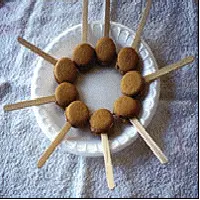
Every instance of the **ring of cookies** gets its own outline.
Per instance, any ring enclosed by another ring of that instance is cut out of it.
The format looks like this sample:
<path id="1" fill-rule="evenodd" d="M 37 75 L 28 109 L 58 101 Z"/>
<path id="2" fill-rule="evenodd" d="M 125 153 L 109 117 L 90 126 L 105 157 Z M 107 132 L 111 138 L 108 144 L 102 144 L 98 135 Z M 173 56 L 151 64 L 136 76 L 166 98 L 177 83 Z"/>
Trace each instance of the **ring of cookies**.
<path id="1" fill-rule="evenodd" d="M 115 118 L 125 119 L 130 121 L 161 163 L 167 163 L 168 160 L 161 150 L 146 131 L 139 121 L 138 116 L 141 109 L 141 96 L 144 96 L 145 88 L 153 81 L 170 72 L 188 64 L 194 60 L 193 56 L 187 57 L 171 65 L 164 67 L 156 72 L 143 77 L 137 67 L 139 62 L 138 47 L 140 43 L 140 37 L 148 16 L 151 5 L 151 0 L 147 0 L 147 4 L 138 27 L 131 47 L 123 48 L 117 53 L 114 41 L 109 37 L 110 21 L 110 0 L 105 0 L 105 16 L 104 37 L 99 39 L 96 44 L 95 48 L 87 43 L 88 25 L 88 0 L 83 0 L 82 33 L 82 43 L 80 44 L 74 49 L 72 58 L 65 57 L 57 59 L 48 54 L 29 42 L 22 38 L 18 37 L 18 42 L 43 58 L 54 66 L 53 71 L 55 80 L 58 84 L 54 94 L 51 96 L 42 97 L 31 100 L 19 102 L 15 104 L 5 105 L 4 110 L 8 111 L 20 109 L 31 106 L 37 106 L 53 102 L 57 105 L 65 109 L 66 123 L 58 134 L 54 140 L 42 155 L 38 162 L 38 166 L 40 169 L 59 144 L 60 144 L 71 127 L 78 128 L 82 127 L 89 123 L 91 131 L 97 135 L 101 135 L 105 165 L 107 181 L 109 189 L 113 189 L 115 185 L 114 180 L 108 137 L 109 130 L 112 128 Z M 116 68 L 123 76 L 122 76 L 120 88 L 123 95 L 114 101 L 113 112 L 101 108 L 90 115 L 89 109 L 82 101 L 78 100 L 78 92 L 74 83 L 78 75 L 78 74 L 90 69 L 95 63 L 97 63 L 102 66 L 115 64 Z"/>

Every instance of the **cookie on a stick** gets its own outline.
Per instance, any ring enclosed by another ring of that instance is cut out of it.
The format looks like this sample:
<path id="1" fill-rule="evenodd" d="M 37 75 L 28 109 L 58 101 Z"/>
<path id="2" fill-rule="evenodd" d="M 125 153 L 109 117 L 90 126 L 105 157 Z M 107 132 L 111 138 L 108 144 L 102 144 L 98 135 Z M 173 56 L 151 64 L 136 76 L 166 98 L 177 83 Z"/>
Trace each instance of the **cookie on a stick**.
<path id="1" fill-rule="evenodd" d="M 65 136 L 69 131 L 71 127 L 73 127 L 77 128 L 82 127 L 88 122 L 89 118 L 89 111 L 86 105 L 81 101 L 74 101 L 67 107 L 65 113 L 67 121 L 67 122 L 62 129 L 58 134 L 54 140 L 50 145 L 45 151 L 42 155 L 40 159 L 38 161 L 38 165 L 37 163 L 38 168 L 41 168 L 45 163 L 50 156 L 54 151 L 58 145 L 62 142 Z"/>
<path id="2" fill-rule="evenodd" d="M 76 80 L 78 71 L 75 64 L 70 58 L 64 57 L 57 60 L 57 59 L 46 53 L 37 47 L 26 40 L 20 37 L 18 37 L 18 42 L 33 52 L 37 54 L 43 58 L 50 63 L 54 65 L 54 75 L 55 79 L 59 84 L 64 82 L 68 82 L 72 83 Z"/>
<path id="3" fill-rule="evenodd" d="M 81 71 L 86 71 L 94 61 L 95 57 L 95 51 L 93 47 L 89 44 L 87 43 L 88 33 L 88 0 L 83 0 L 83 4 L 82 21 L 82 43 L 76 46 L 76 47 L 73 52 L 73 56 L 72 58 L 73 60 Z"/>
<path id="4" fill-rule="evenodd" d="M 107 65 L 111 64 L 115 61 L 116 57 L 116 47 L 112 39 L 110 37 L 109 39 L 110 23 L 110 0 L 105 0 L 105 14 L 104 19 L 105 23 L 104 28 L 104 37 L 98 40 L 95 48 L 96 54 L 98 60 L 101 65 Z"/>
<path id="5" fill-rule="evenodd" d="M 159 70 L 151 74 L 149 74 L 143 77 L 138 71 L 131 71 L 126 73 L 123 77 L 121 81 L 121 92 L 125 95 L 133 97 L 141 93 L 144 89 L 145 85 L 161 77 L 162 76 L 167 74 L 184 66 L 189 64 L 189 63 L 193 62 L 194 58 L 193 56 L 188 56 L 177 62 L 173 64 L 166 66 Z"/>
<path id="6" fill-rule="evenodd" d="M 102 145 L 103 149 L 104 159 L 105 167 L 107 182 L 109 189 L 114 189 L 115 186 L 114 181 L 113 170 L 110 152 L 110 150 L 108 138 L 108 133 L 113 124 L 114 121 L 113 116 L 109 110 L 105 109 L 99 109 L 93 113 L 90 119 L 90 123 L 91 131 L 96 134 L 100 134 L 101 136 Z"/>
<path id="7" fill-rule="evenodd" d="M 74 85 L 70 83 L 65 82 L 58 85 L 55 91 L 55 94 L 51 96 L 42 97 L 34 99 L 35 100 L 30 100 L 18 102 L 14 104 L 6 105 L 4 106 L 4 110 L 6 111 L 10 111 L 15 110 L 22 109 L 26 107 L 35 106 L 37 106 L 54 102 L 58 105 L 63 108 L 67 107 L 71 102 L 75 101 L 78 97 L 78 92 L 75 86 L 76 85 Z"/>
<path id="8" fill-rule="evenodd" d="M 131 47 L 128 47 L 122 48 L 118 54 L 117 60 L 116 67 L 122 75 L 123 74 L 124 74 L 131 70 L 135 70 L 139 61 L 138 50 L 138 45 L 139 45 L 142 32 L 147 20 L 147 16 L 148 17 L 152 2 L 152 0 L 147 0 L 147 4 L 142 16 L 141 20 L 138 26 L 134 39 Z"/>
<path id="9" fill-rule="evenodd" d="M 165 156 L 159 147 L 153 140 L 150 136 L 146 131 L 137 118 L 139 114 L 141 106 L 139 101 L 127 96 L 121 96 L 123 97 L 119 97 L 114 103 L 114 107 L 113 111 L 116 116 L 123 119 L 129 119 L 130 121 L 134 126 L 146 143 L 150 148 L 162 164 L 167 163 L 168 161 L 167 157 Z"/>

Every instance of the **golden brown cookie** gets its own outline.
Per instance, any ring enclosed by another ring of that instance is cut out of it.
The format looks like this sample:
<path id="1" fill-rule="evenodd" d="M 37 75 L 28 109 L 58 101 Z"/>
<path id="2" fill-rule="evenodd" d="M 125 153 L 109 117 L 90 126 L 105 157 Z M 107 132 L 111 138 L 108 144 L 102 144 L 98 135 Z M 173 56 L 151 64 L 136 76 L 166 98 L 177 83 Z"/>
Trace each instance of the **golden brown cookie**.
<path id="1" fill-rule="evenodd" d="M 76 100 L 78 96 L 78 92 L 76 88 L 73 84 L 65 82 L 60 84 L 59 84 L 55 91 L 55 93 L 56 103 L 60 106 L 64 108 L 68 106 L 71 102 Z"/>
<path id="2" fill-rule="evenodd" d="M 77 66 L 82 67 L 89 65 L 94 61 L 95 57 L 95 52 L 94 48 L 90 47 L 92 46 L 86 43 L 82 43 L 84 44 L 80 44 L 74 49 L 73 54 L 73 60 L 76 64 Z"/>
<path id="3" fill-rule="evenodd" d="M 71 103 L 66 109 L 65 114 L 68 122 L 74 127 L 81 127 L 83 126 L 88 122 L 89 118 L 89 111 L 86 105 L 81 101 L 75 101 Z"/>
<path id="4" fill-rule="evenodd" d="M 132 70 L 136 69 L 137 65 L 139 61 L 139 57 L 137 53 L 134 49 L 130 47 L 125 47 L 127 48 L 122 48 L 118 54 L 116 68 L 121 72 L 119 73 L 124 74 L 129 71 Z"/>
<path id="5" fill-rule="evenodd" d="M 58 83 L 68 82 L 73 83 L 76 79 L 77 75 L 77 71 L 78 72 L 76 67 L 73 61 L 68 58 L 64 57 L 64 58 L 59 59 L 55 66 L 54 67 L 54 74 L 55 78 Z"/>
<path id="6" fill-rule="evenodd" d="M 107 133 L 112 126 L 113 124 L 113 120 L 114 122 L 113 116 L 109 110 L 105 109 L 100 109 L 96 111 L 92 114 L 92 115 L 90 119 L 90 121 L 91 131 L 95 133 Z"/>
<path id="7" fill-rule="evenodd" d="M 104 37 L 100 39 L 97 42 L 95 49 L 97 58 L 102 65 L 104 65 L 111 64 L 116 58 L 116 47 L 112 39 L 110 38 Z"/>
<path id="8" fill-rule="evenodd" d="M 135 117 L 137 117 L 139 115 L 140 109 L 140 103 L 139 101 L 134 99 L 130 97 L 124 96 L 120 97 L 114 102 L 114 107 L 113 111 L 115 115 L 121 118 L 128 119 Z"/>
<path id="9" fill-rule="evenodd" d="M 142 75 L 137 71 L 131 71 L 127 73 L 123 76 L 123 77 L 121 81 L 121 92 L 125 95 L 129 96 L 133 96 L 138 94 L 144 89 L 145 83 Z"/>

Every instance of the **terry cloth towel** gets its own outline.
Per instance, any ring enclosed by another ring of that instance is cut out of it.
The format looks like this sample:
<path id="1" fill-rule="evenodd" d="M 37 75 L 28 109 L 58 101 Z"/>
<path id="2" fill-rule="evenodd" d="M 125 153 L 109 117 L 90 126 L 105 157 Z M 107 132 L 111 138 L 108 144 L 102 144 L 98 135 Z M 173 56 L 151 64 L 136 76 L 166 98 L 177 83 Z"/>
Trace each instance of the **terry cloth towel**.
<path id="1" fill-rule="evenodd" d="M 67 154 L 64 148 L 59 147 L 42 169 L 37 169 L 36 164 L 38 158 L 50 142 L 42 132 L 38 126 L 32 109 L 26 109 L 13 112 L 3 113 L 2 105 L 22 99 L 30 99 L 30 89 L 34 68 L 32 64 L 37 56 L 17 43 L 17 36 L 21 36 L 43 49 L 56 36 L 68 28 L 81 23 L 82 5 L 81 0 L 58 0 L 0 0 L 0 100 L 1 104 L 0 115 L 0 198 L 60 198 L 64 197 L 79 198 L 189 198 L 198 198 L 198 85 L 198 43 L 197 39 L 198 3 L 194 0 L 158 0 L 153 2 L 150 14 L 143 36 L 152 50 L 160 68 L 164 66 L 175 62 L 188 55 L 193 55 L 197 58 L 189 67 L 185 67 L 161 78 L 161 95 L 156 113 L 147 130 L 169 158 L 169 163 L 162 166 L 142 139 L 138 138 L 133 144 L 113 156 L 114 174 L 116 186 L 113 191 L 109 191 L 106 182 L 103 158 L 89 158 Z M 145 0 L 119 1 L 113 0 L 111 7 L 111 19 L 129 27 L 135 31 L 146 2 Z M 103 0 L 91 0 L 89 6 L 89 21 L 103 19 Z"/>

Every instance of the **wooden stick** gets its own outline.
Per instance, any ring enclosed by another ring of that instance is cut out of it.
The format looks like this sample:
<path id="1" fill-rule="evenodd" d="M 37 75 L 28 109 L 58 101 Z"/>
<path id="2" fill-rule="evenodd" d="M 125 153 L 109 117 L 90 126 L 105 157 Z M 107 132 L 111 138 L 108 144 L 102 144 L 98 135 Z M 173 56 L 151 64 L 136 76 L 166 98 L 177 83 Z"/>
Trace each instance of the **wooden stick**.
<path id="1" fill-rule="evenodd" d="M 103 148 L 104 159 L 106 174 L 106 175 L 108 186 L 110 190 L 114 189 L 115 186 L 114 181 L 113 170 L 111 158 L 109 145 L 108 136 L 107 134 L 103 133 L 101 135 L 102 146 Z"/>
<path id="2" fill-rule="evenodd" d="M 54 65 L 56 65 L 57 61 L 57 59 L 56 59 L 43 51 L 41 49 L 30 43 L 26 40 L 20 37 L 18 37 L 18 42 L 24 46 L 29 49 L 33 52 L 37 54 L 43 58 L 50 63 Z"/>
<path id="3" fill-rule="evenodd" d="M 82 20 L 82 43 L 87 43 L 88 29 L 88 0 L 83 0 L 83 5 Z"/>
<path id="4" fill-rule="evenodd" d="M 104 37 L 109 37 L 110 23 L 110 0 L 105 0 L 105 14 L 104 19 L 105 23 L 104 28 Z"/>
<path id="5" fill-rule="evenodd" d="M 167 158 L 163 153 L 159 147 L 150 136 L 143 127 L 138 120 L 139 119 L 133 118 L 135 119 L 131 119 L 130 121 L 134 126 L 138 132 L 139 132 L 141 136 L 153 152 L 160 161 L 163 164 L 168 162 L 168 159 Z"/>
<path id="6" fill-rule="evenodd" d="M 136 32 L 135 37 L 132 44 L 132 48 L 134 48 L 138 53 L 138 46 L 140 42 L 142 32 L 147 20 L 147 16 L 148 17 L 152 2 L 152 0 L 147 0 L 147 4 L 145 10 L 143 12 L 142 17 L 139 24 Z"/>
<path id="7" fill-rule="evenodd" d="M 50 156 L 58 145 L 61 143 L 64 138 L 66 134 L 70 129 L 71 128 L 71 124 L 70 123 L 66 123 L 60 132 L 56 137 L 55 139 L 45 151 L 42 155 L 37 164 L 38 168 L 41 168 L 45 163 Z"/>
<path id="8" fill-rule="evenodd" d="M 147 75 L 144 77 L 146 82 L 148 83 L 154 81 L 154 80 L 159 78 L 164 75 L 171 72 L 172 71 L 179 69 L 179 68 L 184 66 L 194 61 L 194 57 L 192 56 L 188 56 L 190 57 L 187 57 L 171 65 L 166 66 L 154 73 Z"/>
<path id="9" fill-rule="evenodd" d="M 22 109 L 26 107 L 35 106 L 37 106 L 45 104 L 52 102 L 55 102 L 55 96 L 53 95 L 54 96 L 49 96 L 37 98 L 33 100 L 29 100 L 18 102 L 14 104 L 6 105 L 3 107 L 5 111 L 10 111 L 15 110 Z"/>

